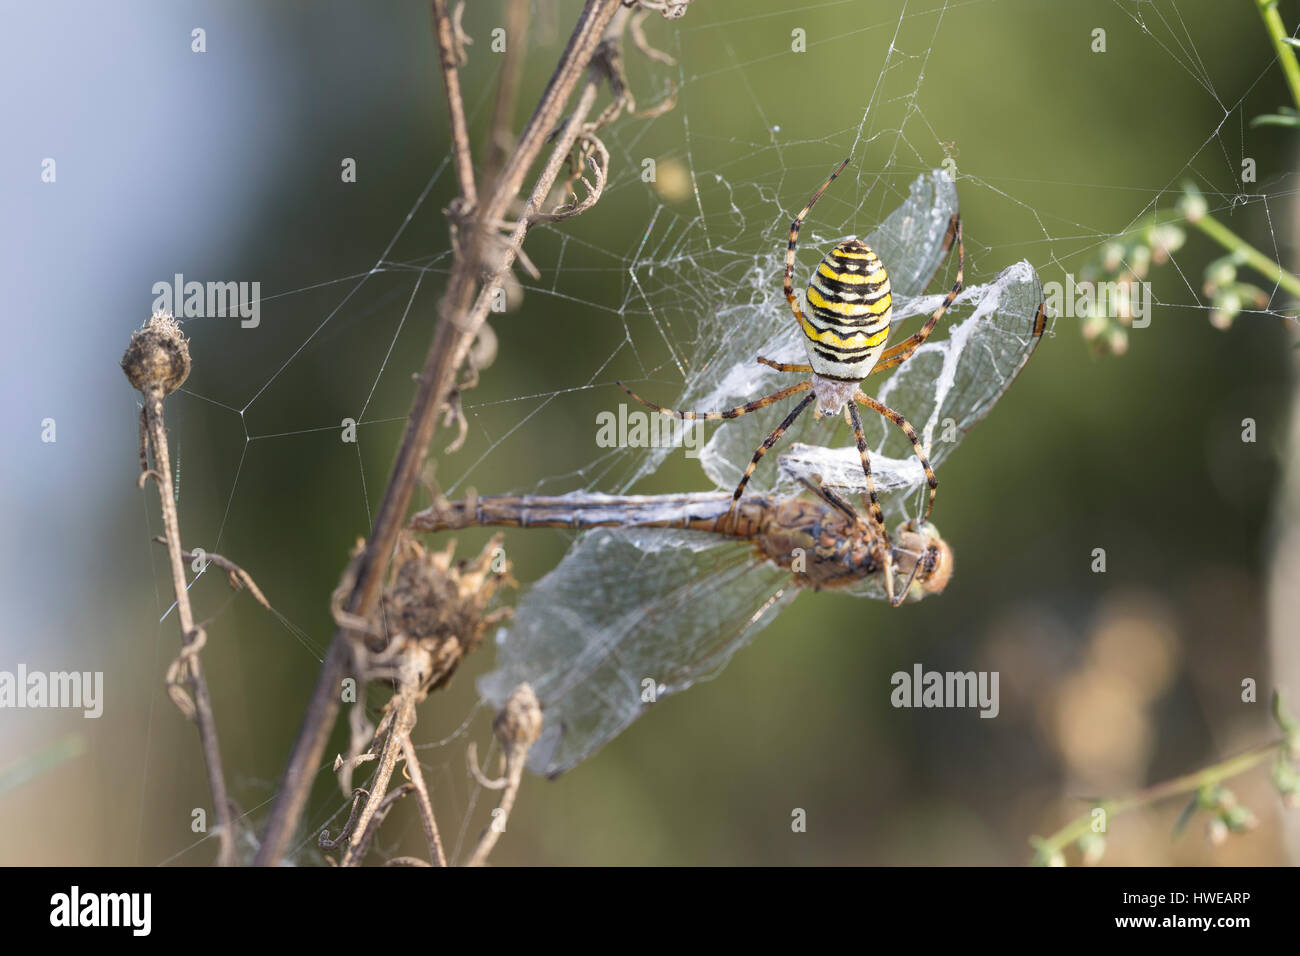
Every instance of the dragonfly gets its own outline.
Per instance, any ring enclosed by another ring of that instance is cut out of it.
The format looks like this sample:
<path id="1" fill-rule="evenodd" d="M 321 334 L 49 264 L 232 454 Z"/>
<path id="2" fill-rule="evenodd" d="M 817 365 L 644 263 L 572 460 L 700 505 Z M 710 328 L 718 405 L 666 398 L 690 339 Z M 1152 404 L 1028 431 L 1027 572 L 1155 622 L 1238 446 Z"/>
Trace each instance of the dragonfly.
<path id="1" fill-rule="evenodd" d="M 802 590 L 831 590 L 876 600 L 890 600 L 878 541 L 842 494 L 866 491 L 861 460 L 847 421 L 804 418 L 787 432 L 790 442 L 775 468 L 758 470 L 730 520 L 731 492 L 644 497 L 625 493 L 662 463 L 672 448 L 637 449 L 639 457 L 619 495 L 490 497 L 436 505 L 412 518 L 413 528 L 429 531 L 487 525 L 572 528 L 579 535 L 558 565 L 522 593 L 512 624 L 498 634 L 496 669 L 478 679 L 478 692 L 498 709 L 521 682 L 530 683 L 544 707 L 544 729 L 528 756 L 528 768 L 553 778 L 584 761 L 662 699 L 718 674 L 735 654 L 790 604 Z M 1013 263 L 989 283 L 966 287 L 952 304 L 942 326 L 876 388 L 877 399 L 907 413 L 936 469 L 1014 382 L 1047 330 L 1041 282 L 1031 264 Z M 699 319 L 698 350 L 676 407 L 725 408 L 776 389 L 778 372 L 755 356 L 796 363 L 803 352 L 799 329 L 768 300 L 715 310 Z M 890 267 L 894 324 L 934 312 L 945 296 L 923 294 L 945 253 L 945 233 L 957 209 L 956 187 L 942 170 L 917 176 L 906 199 L 865 240 Z M 937 594 L 952 572 L 952 551 L 932 526 L 916 519 L 929 484 L 909 442 L 880 421 L 868 437 L 876 488 L 886 519 L 900 527 L 893 557 L 906 585 L 892 594 L 895 602 Z M 769 426 L 754 415 L 722 422 L 699 453 L 699 464 L 716 489 L 733 489 Z M 778 260 L 754 265 L 754 286 L 782 270 Z M 745 324 L 746 336 L 723 334 Z"/>
<path id="2" fill-rule="evenodd" d="M 429 533 L 483 526 L 588 530 L 597 528 L 674 529 L 751 543 L 754 558 L 790 572 L 794 585 L 814 589 L 839 588 L 874 592 L 886 568 L 884 548 L 875 531 L 850 504 L 829 488 L 808 483 L 807 488 L 819 501 L 796 497 L 776 498 L 757 495 L 731 508 L 732 497 L 711 493 L 671 495 L 614 495 L 580 492 L 557 496 L 489 496 L 439 503 L 412 516 L 410 529 Z M 953 552 L 929 522 L 906 522 L 896 532 L 901 544 L 888 550 L 900 552 L 898 572 L 906 582 L 890 602 L 896 605 L 942 591 L 952 575 Z"/>
<path id="3" fill-rule="evenodd" d="M 532 587 L 516 610 L 517 622 L 498 659 L 499 669 L 478 687 L 487 700 L 506 695 L 527 679 L 542 702 L 546 720 L 528 761 L 533 770 L 555 776 L 579 762 L 632 721 L 645 704 L 719 672 L 732 655 L 802 589 L 836 589 L 852 595 L 889 599 L 896 605 L 942 592 L 952 575 L 953 552 L 930 522 L 906 522 L 898 528 L 888 556 L 874 526 L 832 489 L 807 482 L 813 498 L 752 495 L 736 504 L 731 494 L 619 495 L 577 492 L 559 496 L 493 496 L 438 503 L 412 516 L 410 529 L 428 533 L 476 527 L 561 528 L 588 532 L 561 565 Z M 884 580 L 887 568 L 904 580 L 901 590 Z"/>

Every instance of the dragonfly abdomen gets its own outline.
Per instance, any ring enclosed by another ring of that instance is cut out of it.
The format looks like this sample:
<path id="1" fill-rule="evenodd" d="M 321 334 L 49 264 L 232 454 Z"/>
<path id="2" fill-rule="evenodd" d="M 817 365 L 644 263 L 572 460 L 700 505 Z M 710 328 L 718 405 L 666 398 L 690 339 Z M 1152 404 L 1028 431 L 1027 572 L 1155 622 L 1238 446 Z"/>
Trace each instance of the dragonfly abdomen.
<path id="1" fill-rule="evenodd" d="M 709 493 L 666 496 L 612 495 L 579 492 L 558 496 L 495 496 L 441 502 L 412 516 L 411 527 L 416 530 L 430 532 L 488 526 L 584 530 L 605 527 L 645 528 L 675 528 L 749 539 L 757 535 L 771 506 L 767 498 L 756 496 L 742 503 L 728 521 L 727 514 L 732 502 L 732 496 Z"/>

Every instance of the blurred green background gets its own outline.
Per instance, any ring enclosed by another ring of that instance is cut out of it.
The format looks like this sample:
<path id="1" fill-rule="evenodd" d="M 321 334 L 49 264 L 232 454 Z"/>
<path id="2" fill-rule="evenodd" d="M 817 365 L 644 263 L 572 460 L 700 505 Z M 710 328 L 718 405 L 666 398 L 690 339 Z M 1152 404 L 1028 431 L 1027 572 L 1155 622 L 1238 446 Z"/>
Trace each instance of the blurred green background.
<path id="1" fill-rule="evenodd" d="M 276 606 L 271 616 L 209 574 L 193 587 L 228 774 L 250 830 L 260 830 L 331 631 L 328 598 L 383 492 L 450 262 L 443 209 L 455 192 L 427 3 L 204 3 L 6 5 L 3 15 L 6 229 L 8 456 L 4 586 L 12 623 L 0 639 L 0 668 L 105 670 L 106 714 L 95 722 L 55 711 L 0 711 L 0 772 L 36 766 L 0 791 L 0 863 L 209 864 L 216 850 L 190 832 L 190 810 L 208 801 L 195 737 L 166 697 L 162 677 L 178 643 L 164 553 L 155 491 L 135 488 L 137 401 L 116 367 L 131 330 L 149 314 L 153 283 L 173 276 L 261 281 L 262 326 L 211 318 L 187 322 L 195 371 L 168 407 L 184 540 L 240 561 Z M 1294 326 L 1271 314 L 1244 315 L 1225 333 L 1209 326 L 1200 276 L 1220 251 L 1197 235 L 1152 277 L 1156 311 L 1122 356 L 1093 356 L 1074 318 L 1060 318 L 1015 387 L 944 466 L 935 519 L 956 554 L 956 576 L 942 597 L 900 610 L 834 595 L 803 594 L 713 681 L 664 702 L 591 760 L 555 782 L 530 777 L 493 860 L 500 864 L 1021 864 L 1029 844 L 1087 808 L 1081 797 L 1121 792 L 1190 770 L 1270 738 L 1268 692 L 1298 680 L 1294 619 L 1270 619 L 1268 585 L 1291 402 Z M 620 474 L 594 445 L 596 412 L 617 406 L 620 376 L 669 401 L 682 383 L 663 342 L 690 343 L 694 315 L 752 291 L 734 286 L 744 266 L 782 246 L 789 218 L 840 157 L 855 162 L 805 233 L 801 271 L 842 231 L 865 234 L 922 170 L 956 160 L 970 279 L 982 282 L 1021 257 L 1060 282 L 1146 211 L 1171 207 L 1182 180 L 1195 181 L 1235 232 L 1295 270 L 1295 133 L 1248 124 L 1287 98 L 1253 2 L 994 4 L 696 2 L 681 21 L 647 20 L 648 40 L 678 61 L 670 67 L 627 47 L 628 74 L 641 109 L 677 90 L 677 107 L 655 119 L 624 118 L 607 132 L 612 182 L 590 214 L 534 233 L 526 248 L 540 270 L 513 311 L 494 318 L 501 354 L 465 400 L 470 436 L 459 454 L 440 456 L 453 431 L 439 432 L 437 482 L 449 495 L 614 490 Z M 417 734 L 446 844 L 467 854 L 495 802 L 465 771 L 466 740 L 487 744 L 490 714 L 475 705 L 474 678 L 493 663 L 486 646 L 422 710 Z M 1235 786 L 1261 825 L 1217 849 L 1192 832 L 1171 838 L 1178 803 L 1115 821 L 1107 863 L 1288 863 L 1300 846 L 1261 770 Z M 892 709 L 888 675 L 918 663 L 935 670 L 999 670 L 1002 714 Z M 486 137 L 500 57 L 490 49 L 502 4 L 488 1 L 465 12 L 469 62 L 461 74 L 476 148 Z M 533 3 L 517 130 L 553 68 L 581 5 Z M 535 581 L 564 554 L 565 534 L 512 532 L 506 543 L 519 581 Z M 378 853 L 421 852 L 415 808 L 404 805 L 384 825 Z M 708 490 L 697 464 L 675 455 L 640 491 Z M 318 828 L 344 807 L 332 777 L 322 773 L 304 823 Z M 17 84 L 57 58 L 59 69 L 35 98 Z M 339 442 L 339 421 L 360 420 L 358 445 Z M 44 156 L 59 159 L 57 184 L 39 182 Z M 294 861 L 320 862 L 304 829 Z M 58 443 L 41 444 L 38 422 L 57 419 Z M 1240 702 L 1244 677 L 1258 681 L 1261 703 Z M 340 183 L 342 158 L 357 159 L 358 182 Z M 1241 158 L 1256 159 L 1258 183 L 1240 182 Z M 641 182 L 642 159 L 657 159 L 660 182 Z M 206 29 L 207 53 L 190 52 L 192 28 Z M 1258 443 L 1239 441 L 1245 417 L 1258 422 Z M 1107 549 L 1107 574 L 1089 571 L 1096 547 Z M 480 546 L 487 533 L 459 535 L 462 554 Z M 793 809 L 807 810 L 808 832 L 791 833 Z M 792 30 L 806 30 L 807 52 L 791 52 Z M 1281 4 L 1286 23 L 1300 23 L 1300 3 Z M 1107 52 L 1091 52 L 1095 28 L 1106 29 Z M 1237 192 L 1269 198 L 1233 206 Z"/>

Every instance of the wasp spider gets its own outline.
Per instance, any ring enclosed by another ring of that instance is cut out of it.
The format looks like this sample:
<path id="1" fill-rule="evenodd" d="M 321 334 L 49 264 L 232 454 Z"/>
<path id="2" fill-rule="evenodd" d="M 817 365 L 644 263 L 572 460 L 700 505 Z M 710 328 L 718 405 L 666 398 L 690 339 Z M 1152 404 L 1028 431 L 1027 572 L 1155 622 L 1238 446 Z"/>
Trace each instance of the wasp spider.
<path id="1" fill-rule="evenodd" d="M 814 416 L 837 415 L 846 407 L 853 429 L 868 492 L 864 499 L 887 555 L 893 551 L 873 481 L 868 451 L 857 406 L 861 404 L 896 424 L 906 434 L 926 475 L 930 493 L 922 521 L 929 518 L 938 482 L 914 428 L 903 415 L 860 391 L 861 382 L 871 374 L 896 367 L 910 357 L 929 335 L 963 288 L 964 247 L 959 213 L 952 215 L 940 254 L 947 257 L 955 240 L 958 254 L 957 279 L 942 303 L 913 335 L 886 350 L 892 310 L 890 282 L 883 263 L 872 249 L 857 238 L 844 239 L 823 258 L 812 277 L 806 295 L 808 314 L 804 313 L 792 287 L 798 232 L 813 206 L 850 161 L 846 158 L 831 174 L 792 222 L 785 261 L 784 293 L 804 338 L 809 364 L 786 364 L 759 357 L 758 362 L 783 372 L 809 373 L 809 378 L 764 397 L 725 411 L 702 413 L 671 409 L 649 402 L 619 382 L 620 387 L 639 402 L 663 414 L 689 420 L 719 420 L 739 417 L 791 396 L 808 391 L 755 452 L 734 492 L 729 520 L 757 464 L 808 407 L 815 402 Z M 885 574 L 892 599 L 892 573 Z"/>

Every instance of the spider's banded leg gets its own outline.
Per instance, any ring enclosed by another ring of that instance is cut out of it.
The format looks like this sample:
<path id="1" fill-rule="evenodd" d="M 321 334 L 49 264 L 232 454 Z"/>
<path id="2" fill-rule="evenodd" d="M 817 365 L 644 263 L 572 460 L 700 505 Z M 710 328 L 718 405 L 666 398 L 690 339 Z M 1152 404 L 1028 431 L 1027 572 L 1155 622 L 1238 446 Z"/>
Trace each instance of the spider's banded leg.
<path id="1" fill-rule="evenodd" d="M 777 442 L 805 409 L 814 401 L 816 395 L 810 394 L 802 399 L 778 427 L 767 437 L 754 454 L 733 494 L 733 499 L 725 520 L 729 520 L 734 512 L 747 484 L 760 460 Z"/>
<path id="2" fill-rule="evenodd" d="M 619 381 L 617 385 L 638 402 L 662 414 L 688 420 L 715 420 L 732 419 L 763 408 L 777 401 L 811 388 L 811 381 L 800 382 L 764 397 L 722 412 L 708 412 L 704 413 L 677 410 L 658 405 L 643 398 Z"/>
<path id="3" fill-rule="evenodd" d="M 799 476 L 798 480 L 802 485 L 827 505 L 841 513 L 856 525 L 863 525 L 863 520 L 859 514 L 848 501 L 823 483 L 820 475 L 813 475 L 814 482 Z"/>
<path id="4" fill-rule="evenodd" d="M 892 606 L 899 606 L 894 603 L 892 546 L 876 490 L 873 476 L 871 470 L 868 450 L 860 417 L 856 405 L 850 401 L 848 407 L 865 479 L 867 491 L 863 501 L 867 505 L 872 522 L 876 525 L 882 551 L 887 593 Z"/>
<path id="5" fill-rule="evenodd" d="M 911 356 L 921 344 L 923 344 L 964 287 L 964 246 L 962 240 L 962 228 L 959 216 L 954 216 L 956 243 L 958 254 L 958 270 L 955 283 L 943 302 L 917 332 L 883 352 L 869 374 L 874 374 L 897 366 Z"/>
<path id="6" fill-rule="evenodd" d="M 803 364 L 780 363 L 762 356 L 758 356 L 756 360 L 761 364 L 768 366 L 778 371 L 809 374 L 813 371 L 811 365 Z"/>
<path id="7" fill-rule="evenodd" d="M 913 427 L 904 416 L 860 391 L 854 397 L 856 401 L 870 408 L 896 425 L 902 430 L 913 446 L 914 453 L 923 468 L 929 488 L 929 500 L 922 521 L 928 520 L 933 508 L 937 487 L 937 478 Z"/>
<path id="8" fill-rule="evenodd" d="M 798 234 L 802 224 L 814 205 L 852 158 L 848 157 L 840 163 L 792 222 L 788 241 L 783 284 L 784 292 L 792 312 L 802 326 L 803 316 L 793 289 L 793 275 Z"/>

